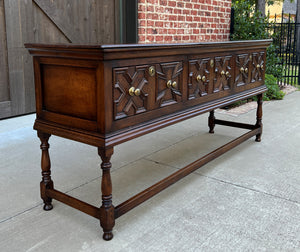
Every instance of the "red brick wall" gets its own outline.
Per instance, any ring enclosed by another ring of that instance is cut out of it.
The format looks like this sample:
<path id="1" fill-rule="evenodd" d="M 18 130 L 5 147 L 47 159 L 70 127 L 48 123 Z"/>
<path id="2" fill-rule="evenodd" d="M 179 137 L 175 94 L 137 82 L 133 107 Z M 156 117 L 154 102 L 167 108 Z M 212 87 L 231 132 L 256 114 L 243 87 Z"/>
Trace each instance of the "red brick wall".
<path id="1" fill-rule="evenodd" d="M 139 43 L 183 43 L 190 42 L 213 41 L 224 41 L 229 40 L 231 4 L 231 0 L 138 0 L 138 31 Z"/>

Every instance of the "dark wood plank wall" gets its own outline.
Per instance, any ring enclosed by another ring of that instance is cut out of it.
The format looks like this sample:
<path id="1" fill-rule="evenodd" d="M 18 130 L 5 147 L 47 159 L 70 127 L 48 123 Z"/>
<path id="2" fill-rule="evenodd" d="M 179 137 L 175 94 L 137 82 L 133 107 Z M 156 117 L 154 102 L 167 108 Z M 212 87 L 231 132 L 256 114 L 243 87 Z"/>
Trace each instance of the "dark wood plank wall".
<path id="1" fill-rule="evenodd" d="M 5 21 L 4 12 L 4 8 L 3 1 L 0 1 L 0 110 L 3 117 L 9 116 L 11 113 L 11 106 L 9 90 L 8 79 L 8 71 L 7 54 L 6 33 Z"/>
<path id="2" fill-rule="evenodd" d="M 41 0 L 20 1 L 14 0 L 0 0 L 0 109 L 0 118 L 2 118 L 34 112 L 35 104 L 33 76 L 32 59 L 24 47 L 24 43 L 64 43 L 87 44 L 111 44 L 120 42 L 119 29 L 119 0 Z"/>

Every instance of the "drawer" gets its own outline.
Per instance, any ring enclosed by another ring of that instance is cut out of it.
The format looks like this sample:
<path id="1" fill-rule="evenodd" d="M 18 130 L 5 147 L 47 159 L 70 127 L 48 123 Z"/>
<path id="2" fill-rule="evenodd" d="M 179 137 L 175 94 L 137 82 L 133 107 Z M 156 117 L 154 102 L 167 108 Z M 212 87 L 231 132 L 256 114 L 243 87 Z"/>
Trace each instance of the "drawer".
<path id="1" fill-rule="evenodd" d="M 188 93 L 188 100 L 192 100 L 198 98 L 218 94 L 231 89 L 232 87 L 232 79 L 234 67 L 233 66 L 233 55 L 226 55 L 222 56 L 219 56 L 189 59 L 189 70 Z"/>
<path id="2" fill-rule="evenodd" d="M 183 79 L 182 73 L 183 71 L 183 61 L 173 61 L 175 62 L 157 63 L 144 65 L 120 67 L 113 68 L 113 108 L 114 120 L 117 120 L 140 114 L 172 105 L 180 103 L 182 101 Z"/>
<path id="3" fill-rule="evenodd" d="M 265 52 L 253 52 L 252 55 L 250 63 L 252 69 L 251 70 L 251 82 L 262 82 L 263 80 L 264 73 L 265 69 L 265 61 L 264 63 L 265 56 Z"/>

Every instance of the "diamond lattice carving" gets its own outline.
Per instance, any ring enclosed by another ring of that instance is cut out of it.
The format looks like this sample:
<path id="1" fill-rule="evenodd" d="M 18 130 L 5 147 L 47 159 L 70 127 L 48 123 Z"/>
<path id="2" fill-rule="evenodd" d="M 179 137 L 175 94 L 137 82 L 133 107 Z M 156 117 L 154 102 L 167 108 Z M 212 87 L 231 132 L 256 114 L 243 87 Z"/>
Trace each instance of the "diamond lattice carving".
<path id="1" fill-rule="evenodd" d="M 261 53 L 253 53 L 252 56 L 252 67 L 251 78 L 251 82 L 262 81 L 263 74 L 264 70 L 264 52 L 259 52 Z"/>
<path id="2" fill-rule="evenodd" d="M 180 102 L 182 101 L 182 76 L 183 66 L 182 62 L 173 62 L 169 63 L 156 64 L 156 103 L 157 107 L 162 107 Z M 169 80 L 172 83 L 176 82 L 176 85 L 171 87 L 170 88 L 167 84 Z"/>
<path id="3" fill-rule="evenodd" d="M 188 98 L 189 100 L 204 96 L 208 94 L 209 86 L 210 72 L 209 70 L 210 66 L 209 61 L 210 63 L 210 58 L 204 58 L 206 59 L 192 60 L 189 63 L 189 73 L 188 94 Z"/>
<path id="4" fill-rule="evenodd" d="M 144 112 L 148 109 L 148 101 L 147 103 L 148 92 L 146 87 L 149 81 L 146 78 L 146 74 L 147 66 L 143 66 L 141 67 L 137 66 L 135 67 L 115 68 L 113 73 L 114 79 L 114 113 L 115 119 L 119 119 Z M 129 93 L 129 88 L 133 87 L 140 90 L 140 95 L 136 96 L 136 95 L 131 96 Z"/>
<path id="5" fill-rule="evenodd" d="M 237 55 L 236 60 L 236 72 L 235 85 L 237 86 L 241 86 L 246 84 L 249 83 L 249 67 L 250 59 L 249 54 L 240 54 L 242 55 Z"/>
<path id="6" fill-rule="evenodd" d="M 229 84 L 229 80 L 231 77 L 231 68 L 230 63 L 231 65 L 231 60 L 232 56 L 226 56 L 222 57 L 215 57 L 215 73 L 214 84 L 214 88 L 213 92 L 215 93 L 223 90 L 227 90 L 230 89 Z"/>

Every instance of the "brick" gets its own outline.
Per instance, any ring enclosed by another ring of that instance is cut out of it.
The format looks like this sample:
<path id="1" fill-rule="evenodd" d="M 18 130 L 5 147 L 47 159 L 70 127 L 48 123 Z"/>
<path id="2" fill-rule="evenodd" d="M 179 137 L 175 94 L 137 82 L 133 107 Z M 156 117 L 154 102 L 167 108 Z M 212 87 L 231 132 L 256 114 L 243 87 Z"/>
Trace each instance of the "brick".
<path id="1" fill-rule="evenodd" d="M 169 42 L 173 40 L 171 39 L 174 37 L 170 36 L 164 36 L 164 40 L 165 42 Z"/>
<path id="2" fill-rule="evenodd" d="M 167 12 L 172 14 L 173 12 L 174 14 L 174 8 L 166 7 L 165 10 L 165 14 Z"/>
<path id="3" fill-rule="evenodd" d="M 178 8 L 174 9 L 174 13 L 177 14 L 182 14 L 183 10 L 181 9 L 176 9 Z"/>
<path id="4" fill-rule="evenodd" d="M 150 4 L 158 4 L 158 0 L 147 0 L 147 3 Z"/>
<path id="5" fill-rule="evenodd" d="M 191 12 L 191 10 L 189 9 L 183 9 L 183 14 L 188 14 L 188 16 Z"/>
<path id="6" fill-rule="evenodd" d="M 185 8 L 190 9 L 192 9 L 193 5 L 190 3 L 186 3 L 185 6 Z"/>
<path id="7" fill-rule="evenodd" d="M 160 21 L 155 21 L 155 27 L 163 27 L 164 26 L 164 22 Z"/>
<path id="8" fill-rule="evenodd" d="M 180 16 L 178 16 L 178 21 L 186 21 L 186 19 L 184 15 Z"/>
<path id="9" fill-rule="evenodd" d="M 146 42 L 153 42 L 154 40 L 154 36 L 149 35 L 147 36 L 146 37 Z"/>
<path id="10" fill-rule="evenodd" d="M 139 27 L 144 27 L 146 23 L 146 22 L 147 21 L 142 19 L 138 21 Z"/>
<path id="11" fill-rule="evenodd" d="M 147 20 L 147 26 L 154 26 L 154 21 L 152 20 Z"/>
<path id="12" fill-rule="evenodd" d="M 139 35 L 138 38 L 138 42 L 140 43 L 144 43 L 146 39 L 147 38 L 143 35 Z"/>
<path id="13" fill-rule="evenodd" d="M 138 13 L 138 19 L 145 19 L 146 18 L 146 14 L 144 13 Z"/>
<path id="14" fill-rule="evenodd" d="M 182 8 L 184 7 L 184 3 L 182 2 L 177 1 L 177 7 Z"/>
<path id="15" fill-rule="evenodd" d="M 186 16 L 186 21 L 191 22 L 192 22 L 193 18 L 190 16 Z"/>
<path id="16" fill-rule="evenodd" d="M 152 5 L 148 5 L 147 7 L 147 11 L 150 12 L 154 12 L 154 6 Z"/>
<path id="17" fill-rule="evenodd" d="M 171 34 L 176 34 L 176 29 L 168 29 L 168 32 L 166 33 Z"/>
<path id="18" fill-rule="evenodd" d="M 174 35 L 174 40 L 177 42 L 181 42 L 182 40 L 182 36 L 180 36 L 176 35 L 175 37 Z"/>
<path id="19" fill-rule="evenodd" d="M 170 6 L 175 7 L 176 5 L 176 1 L 172 0 L 174 1 L 169 0 L 168 2 L 168 6 Z"/>
<path id="20" fill-rule="evenodd" d="M 193 29 L 193 34 L 199 34 L 200 32 L 200 30 L 198 29 Z"/>
<path id="21" fill-rule="evenodd" d="M 167 6 L 167 0 L 160 0 L 159 3 L 159 4 L 163 6 Z"/>
<path id="22" fill-rule="evenodd" d="M 231 10 L 231 0 L 138 0 L 138 35 L 140 43 L 160 43 L 181 42 L 214 41 L 225 41 L 229 39 L 230 20 Z"/>
<path id="23" fill-rule="evenodd" d="M 169 15 L 169 18 L 167 18 L 171 21 L 176 21 L 177 19 L 177 15 Z"/>
<path id="24" fill-rule="evenodd" d="M 211 40 L 215 41 L 217 38 L 217 36 L 213 34 L 211 36 Z"/>
<path id="25" fill-rule="evenodd" d="M 155 41 L 158 42 L 163 42 L 163 36 L 161 35 L 159 36 L 155 36 Z"/>
<path id="26" fill-rule="evenodd" d="M 195 16 L 198 15 L 198 11 L 196 10 L 191 10 L 191 15 Z"/>
<path id="27" fill-rule="evenodd" d="M 177 29 L 176 34 L 184 34 L 184 29 Z"/>
<path id="28" fill-rule="evenodd" d="M 157 29 L 159 35 L 163 35 L 167 34 L 167 29 L 163 28 L 165 29 L 158 28 L 160 29 Z"/>

